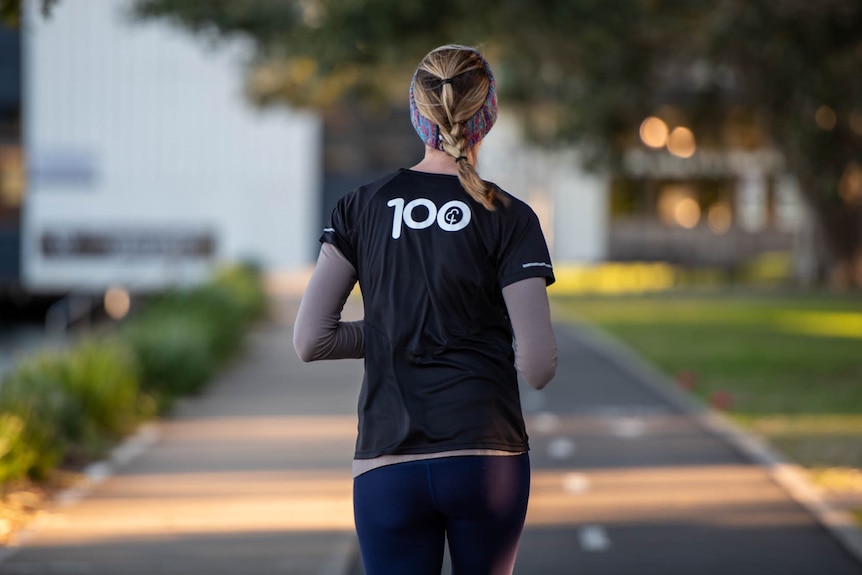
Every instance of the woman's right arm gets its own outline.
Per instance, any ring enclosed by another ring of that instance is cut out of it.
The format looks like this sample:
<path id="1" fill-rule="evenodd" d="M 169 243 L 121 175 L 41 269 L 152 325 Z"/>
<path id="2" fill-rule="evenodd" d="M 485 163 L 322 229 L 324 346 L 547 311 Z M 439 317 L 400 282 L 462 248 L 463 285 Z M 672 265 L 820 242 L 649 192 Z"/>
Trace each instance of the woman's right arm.
<path id="1" fill-rule="evenodd" d="M 502 292 L 514 332 L 515 346 L 515 365 L 527 383 L 536 389 L 542 389 L 555 375 L 558 361 L 556 339 L 552 328 L 549 303 L 546 288 L 546 281 L 544 277 L 534 277 L 518 281 L 503 288 Z"/>
<path id="2" fill-rule="evenodd" d="M 365 352 L 364 321 L 345 322 L 341 321 L 341 311 L 357 280 L 356 271 L 353 266 L 336 247 L 328 243 L 323 243 L 315 269 L 302 298 L 295 323 L 293 337 L 295 350 L 303 362 L 307 362 L 325 359 L 362 358 Z"/>

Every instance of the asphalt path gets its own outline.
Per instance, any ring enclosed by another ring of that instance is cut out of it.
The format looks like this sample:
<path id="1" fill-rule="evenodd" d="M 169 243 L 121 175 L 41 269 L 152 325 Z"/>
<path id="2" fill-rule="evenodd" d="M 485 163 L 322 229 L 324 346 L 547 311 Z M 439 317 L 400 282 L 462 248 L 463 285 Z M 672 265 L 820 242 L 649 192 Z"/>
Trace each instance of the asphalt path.
<path id="1" fill-rule="evenodd" d="M 229 367 L 203 395 L 184 401 L 169 418 L 148 427 L 114 453 L 112 459 L 89 469 L 90 483 L 63 495 L 20 539 L 19 547 L 0 549 L 0 574 L 41 573 L 119 575 L 323 574 L 336 575 L 361 573 L 352 526 L 350 460 L 356 428 L 355 403 L 363 364 L 355 360 L 304 365 L 297 360 L 290 342 L 295 301 L 284 301 L 277 321 L 254 332 L 244 358 Z M 654 379 L 576 325 L 557 326 L 561 362 L 556 380 L 541 393 L 523 387 L 523 401 L 531 437 L 533 473 L 531 503 L 516 570 L 519 574 L 758 575 L 860 575 L 862 566 L 802 507 L 772 480 L 768 470 L 704 427 L 695 413 L 656 386 Z"/>
<path id="2" fill-rule="evenodd" d="M 665 382 L 656 383 L 653 374 L 639 368 L 583 329 L 570 325 L 557 327 L 561 363 L 554 383 L 541 393 L 526 391 L 523 398 L 532 442 L 533 484 L 531 504 L 516 573 L 538 574 L 741 575 L 849 575 L 862 573 L 862 563 L 848 553 L 817 520 L 774 482 L 767 468 L 755 463 L 721 437 L 704 427 L 697 412 L 675 398 Z"/>

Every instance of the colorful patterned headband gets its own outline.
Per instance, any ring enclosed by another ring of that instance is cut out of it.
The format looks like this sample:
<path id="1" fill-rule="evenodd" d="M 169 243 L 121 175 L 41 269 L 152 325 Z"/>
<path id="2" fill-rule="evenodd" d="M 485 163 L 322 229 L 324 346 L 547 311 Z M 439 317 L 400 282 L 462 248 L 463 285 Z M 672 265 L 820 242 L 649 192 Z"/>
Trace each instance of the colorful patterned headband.
<path id="1" fill-rule="evenodd" d="M 446 46 L 437 50 L 449 48 L 469 50 L 475 52 L 482 61 L 489 79 L 489 88 L 487 97 L 481 108 L 469 119 L 464 123 L 465 133 L 467 140 L 467 148 L 471 148 L 484 138 L 491 129 L 497 119 L 497 100 L 495 80 L 489 65 L 483 56 L 475 49 L 457 46 Z M 411 120 L 417 134 L 427 146 L 443 151 L 443 146 L 439 126 L 421 114 L 417 108 L 414 96 L 415 84 L 419 70 L 418 67 L 411 81 L 409 93 L 409 100 Z M 451 82 L 451 79 L 440 79 L 444 83 Z"/>

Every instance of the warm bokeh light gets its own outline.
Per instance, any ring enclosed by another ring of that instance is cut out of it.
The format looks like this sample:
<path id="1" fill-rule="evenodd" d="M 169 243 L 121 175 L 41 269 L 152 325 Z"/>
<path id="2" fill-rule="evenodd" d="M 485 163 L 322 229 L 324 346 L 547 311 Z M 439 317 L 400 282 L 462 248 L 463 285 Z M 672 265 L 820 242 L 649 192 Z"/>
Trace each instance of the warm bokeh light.
<path id="1" fill-rule="evenodd" d="M 666 145 L 669 133 L 667 124 L 661 119 L 654 116 L 650 116 L 643 121 L 640 127 L 640 138 L 644 144 L 652 148 L 661 148 Z"/>
<path id="2" fill-rule="evenodd" d="M 839 194 L 843 201 L 849 205 L 857 205 L 862 204 L 862 167 L 854 162 L 850 162 L 846 167 L 839 183 Z"/>
<path id="3" fill-rule="evenodd" d="M 822 105 L 817 110 L 815 114 L 815 120 L 819 128 L 828 131 L 830 131 L 834 129 L 837 123 L 837 116 L 834 110 L 830 107 L 826 105 Z"/>
<path id="4" fill-rule="evenodd" d="M 121 319 L 127 315 L 130 309 L 131 300 L 129 292 L 123 288 L 114 286 L 108 289 L 104 296 L 104 307 L 107 314 L 113 319 L 117 320 Z"/>
<path id="5" fill-rule="evenodd" d="M 0 148 L 0 204 L 4 204 L 7 206 L 18 207 L 21 205 L 25 188 L 25 173 L 24 166 L 23 151 L 20 146 L 14 146 L 2 145 Z"/>
<path id="6" fill-rule="evenodd" d="M 730 208 L 725 204 L 716 204 L 709 208 L 707 216 L 707 223 L 710 230 L 717 235 L 723 235 L 728 232 L 732 224 L 732 214 Z"/>
<path id="7" fill-rule="evenodd" d="M 854 132 L 858 135 L 862 136 L 862 112 L 853 112 L 850 117 L 850 126 L 853 132 Z"/>
<path id="8" fill-rule="evenodd" d="M 676 204 L 674 208 L 674 221 L 681 227 L 688 229 L 693 229 L 700 222 L 701 212 L 699 204 L 692 198 L 681 198 Z"/>
<path id="9" fill-rule="evenodd" d="M 664 186 L 659 193 L 657 209 L 660 217 L 667 225 L 692 229 L 699 223 L 701 215 L 700 207 L 696 199 L 695 191 L 690 185 L 676 184 Z"/>
<path id="10" fill-rule="evenodd" d="M 696 151 L 696 144 L 693 132 L 688 128 L 680 125 L 670 132 L 667 142 L 667 147 L 670 153 L 681 158 L 688 158 L 694 155 Z"/>

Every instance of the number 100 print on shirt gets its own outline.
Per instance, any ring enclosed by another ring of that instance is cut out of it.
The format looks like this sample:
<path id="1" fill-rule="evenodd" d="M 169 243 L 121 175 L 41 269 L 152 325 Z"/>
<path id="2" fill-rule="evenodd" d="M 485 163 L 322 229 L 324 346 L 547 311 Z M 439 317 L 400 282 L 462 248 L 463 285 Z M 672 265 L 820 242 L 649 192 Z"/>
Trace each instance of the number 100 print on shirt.
<path id="1" fill-rule="evenodd" d="M 404 224 L 412 230 L 421 230 L 429 227 L 436 222 L 438 227 L 443 231 L 452 232 L 458 231 L 467 227 L 471 220 L 472 214 L 468 205 L 462 201 L 456 200 L 448 201 L 438 209 L 432 200 L 425 198 L 417 198 L 405 204 L 404 198 L 393 198 L 387 202 L 387 206 L 394 208 L 391 238 L 396 240 L 401 237 Z M 424 219 L 417 221 L 414 217 L 414 210 L 420 205 L 428 211 Z"/>

